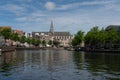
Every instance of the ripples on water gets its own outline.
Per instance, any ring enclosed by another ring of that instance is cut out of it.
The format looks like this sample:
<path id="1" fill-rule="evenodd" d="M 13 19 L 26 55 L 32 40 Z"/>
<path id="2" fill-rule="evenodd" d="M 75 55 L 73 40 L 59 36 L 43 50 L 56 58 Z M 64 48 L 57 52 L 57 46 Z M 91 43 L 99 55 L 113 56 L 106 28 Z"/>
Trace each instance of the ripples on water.
<path id="1" fill-rule="evenodd" d="M 5 53 L 1 55 L 3 56 L 0 56 L 0 80 L 120 80 L 120 54 L 108 53 L 107 54 L 103 53 L 91 53 L 79 52 L 60 50 L 37 50 L 39 51 L 33 50 L 22 50 L 24 51 L 20 51 Z"/>

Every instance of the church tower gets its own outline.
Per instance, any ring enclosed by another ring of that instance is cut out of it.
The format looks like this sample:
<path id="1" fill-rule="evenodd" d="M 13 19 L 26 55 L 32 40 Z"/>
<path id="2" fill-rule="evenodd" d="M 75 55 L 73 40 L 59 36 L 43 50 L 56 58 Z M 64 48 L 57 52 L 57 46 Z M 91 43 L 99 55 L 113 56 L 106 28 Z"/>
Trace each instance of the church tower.
<path id="1" fill-rule="evenodd" d="M 53 34 L 52 35 L 54 34 L 53 22 L 52 20 L 51 22 L 50 28 L 49 32 Z"/>

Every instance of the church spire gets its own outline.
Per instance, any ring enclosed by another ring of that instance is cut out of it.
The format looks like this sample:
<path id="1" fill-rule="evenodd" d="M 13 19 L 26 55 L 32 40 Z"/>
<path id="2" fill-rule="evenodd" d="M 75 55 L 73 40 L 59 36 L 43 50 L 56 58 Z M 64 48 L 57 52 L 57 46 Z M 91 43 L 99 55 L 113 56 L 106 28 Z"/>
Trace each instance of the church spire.
<path id="1" fill-rule="evenodd" d="M 54 33 L 53 22 L 52 20 L 51 22 L 50 29 L 49 33 L 50 31 L 53 35 Z"/>

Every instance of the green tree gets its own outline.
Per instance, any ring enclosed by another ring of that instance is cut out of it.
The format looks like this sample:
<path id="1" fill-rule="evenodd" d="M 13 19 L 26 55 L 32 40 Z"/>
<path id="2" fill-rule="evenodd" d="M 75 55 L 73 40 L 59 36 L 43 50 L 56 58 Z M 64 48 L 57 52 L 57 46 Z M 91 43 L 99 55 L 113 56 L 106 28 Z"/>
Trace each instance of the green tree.
<path id="1" fill-rule="evenodd" d="M 116 29 L 112 28 L 108 30 L 107 33 L 107 40 L 109 40 L 113 43 L 116 43 L 114 42 L 118 41 L 119 37 L 118 32 L 114 30 Z"/>
<path id="2" fill-rule="evenodd" d="M 115 29 L 111 28 L 110 29 L 106 31 L 106 29 L 105 31 L 103 27 L 100 31 L 97 26 L 95 27 L 93 27 L 85 36 L 85 40 L 84 38 L 85 44 L 85 45 L 90 47 L 93 48 L 100 48 L 106 46 L 107 46 L 111 47 L 112 45 L 113 44 L 119 40 L 119 36 L 117 32 L 116 33 Z M 108 44 L 109 42 L 109 46 Z"/>
<path id="3" fill-rule="evenodd" d="M 32 42 L 32 39 L 30 38 L 26 38 L 26 42 L 29 44 L 33 43 Z"/>
<path id="4" fill-rule="evenodd" d="M 73 37 L 72 44 L 74 46 L 78 45 L 77 40 L 74 38 Z"/>
<path id="5" fill-rule="evenodd" d="M 39 46 L 40 43 L 41 45 L 41 40 L 36 39 L 34 44 L 35 46 Z"/>
<path id="6" fill-rule="evenodd" d="M 52 40 L 49 40 L 48 44 L 51 45 L 52 45 Z"/>
<path id="7" fill-rule="evenodd" d="M 99 32 L 98 37 L 100 39 L 98 39 L 100 43 L 104 43 L 105 39 L 106 41 L 107 34 L 106 36 L 106 32 L 103 27 Z"/>
<path id="8" fill-rule="evenodd" d="M 99 32 L 99 37 L 98 35 L 99 40 L 98 38 L 99 44 L 100 47 L 104 47 L 105 46 L 105 42 L 107 37 L 107 33 L 103 27 Z"/>
<path id="9" fill-rule="evenodd" d="M 15 41 L 19 41 L 20 38 L 19 37 L 17 33 L 12 33 L 10 39 L 14 40 Z"/>
<path id="10" fill-rule="evenodd" d="M 4 36 L 5 39 L 10 39 L 11 31 L 12 33 L 11 29 L 7 28 L 2 30 L 1 31 L 1 35 Z"/>
<path id="11" fill-rule="evenodd" d="M 114 43 L 115 43 L 119 40 L 119 36 L 117 30 L 116 32 L 114 28 L 109 28 L 111 29 L 107 30 L 107 34 L 106 41 L 109 42 L 109 48 L 111 48 Z"/>
<path id="12" fill-rule="evenodd" d="M 98 45 L 99 41 L 99 31 L 98 26 L 93 27 L 85 36 L 85 40 L 84 38 L 85 44 L 86 46 L 90 46 L 94 48 Z"/>
<path id="13" fill-rule="evenodd" d="M 80 31 L 79 30 L 72 41 L 72 45 L 74 46 L 79 45 L 83 42 L 84 38 L 84 32 Z"/>
<path id="14" fill-rule="evenodd" d="M 46 41 L 44 39 L 42 42 L 43 47 L 44 46 L 46 46 Z"/>
<path id="15" fill-rule="evenodd" d="M 26 41 L 26 37 L 25 36 L 21 36 L 20 39 L 20 40 L 21 43 L 25 43 Z"/>
<path id="16" fill-rule="evenodd" d="M 35 39 L 33 38 L 31 38 L 31 42 L 34 46 L 35 44 Z"/>

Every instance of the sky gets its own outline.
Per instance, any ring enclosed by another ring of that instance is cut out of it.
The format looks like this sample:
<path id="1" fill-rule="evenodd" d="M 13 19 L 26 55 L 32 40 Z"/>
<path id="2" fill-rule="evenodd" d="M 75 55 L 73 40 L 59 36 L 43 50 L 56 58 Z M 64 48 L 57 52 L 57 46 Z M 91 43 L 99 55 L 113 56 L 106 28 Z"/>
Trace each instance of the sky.
<path id="1" fill-rule="evenodd" d="M 74 34 L 78 31 L 81 30 L 85 32 L 88 32 L 92 27 L 97 26 L 100 28 L 104 27 L 105 28 L 109 25 L 120 25 L 120 0 L 0 0 L 0 26 L 11 26 L 13 30 L 14 29 L 17 29 L 22 30 L 26 32 L 41 31 L 49 31 L 51 20 L 53 21 L 55 31 L 68 31 Z"/>

